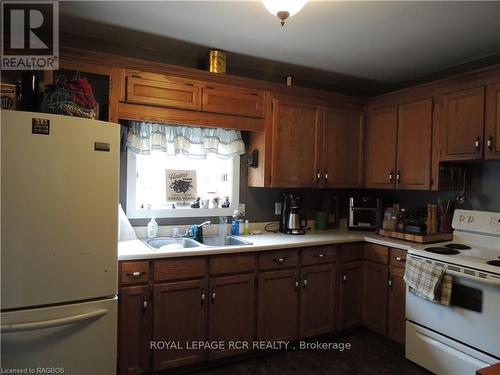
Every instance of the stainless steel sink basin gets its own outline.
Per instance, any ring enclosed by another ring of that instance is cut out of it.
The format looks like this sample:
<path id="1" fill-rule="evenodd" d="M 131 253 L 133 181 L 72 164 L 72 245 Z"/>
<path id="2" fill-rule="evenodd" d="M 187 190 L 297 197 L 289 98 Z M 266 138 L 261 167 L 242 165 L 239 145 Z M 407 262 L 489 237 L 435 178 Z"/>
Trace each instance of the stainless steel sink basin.
<path id="1" fill-rule="evenodd" d="M 207 246 L 217 247 L 228 246 L 233 246 L 252 245 L 252 243 L 237 237 L 233 236 L 229 236 L 223 237 L 207 235 L 203 237 L 203 244 Z"/>
<path id="2" fill-rule="evenodd" d="M 196 241 L 190 238 L 178 237 L 164 237 L 160 238 L 149 239 L 145 242 L 154 249 L 159 250 L 166 250 L 180 248 L 189 248 L 200 247 L 200 244 Z"/>

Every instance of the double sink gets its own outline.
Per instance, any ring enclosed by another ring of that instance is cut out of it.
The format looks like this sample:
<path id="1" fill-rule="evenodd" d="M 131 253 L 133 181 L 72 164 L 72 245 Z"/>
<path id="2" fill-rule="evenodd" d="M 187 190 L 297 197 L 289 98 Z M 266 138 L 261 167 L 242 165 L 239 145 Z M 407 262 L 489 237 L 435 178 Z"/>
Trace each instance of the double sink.
<path id="1" fill-rule="evenodd" d="M 239 246 L 252 245 L 252 243 L 235 236 L 227 236 L 223 237 L 211 235 L 203 236 L 203 244 L 189 237 L 163 237 L 146 240 L 146 244 L 150 246 L 154 250 L 168 251 L 169 250 L 183 248 L 224 247 Z"/>

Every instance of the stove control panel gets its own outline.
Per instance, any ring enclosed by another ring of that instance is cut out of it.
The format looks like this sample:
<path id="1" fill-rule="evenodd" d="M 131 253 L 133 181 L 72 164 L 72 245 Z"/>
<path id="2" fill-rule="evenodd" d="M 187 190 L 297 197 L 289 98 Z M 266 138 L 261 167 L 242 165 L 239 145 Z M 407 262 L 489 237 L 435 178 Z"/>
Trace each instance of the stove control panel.
<path id="1" fill-rule="evenodd" d="M 500 212 L 477 211 L 456 209 L 454 213 L 452 226 L 455 230 L 462 231 L 468 231 L 493 235 L 500 235 Z"/>

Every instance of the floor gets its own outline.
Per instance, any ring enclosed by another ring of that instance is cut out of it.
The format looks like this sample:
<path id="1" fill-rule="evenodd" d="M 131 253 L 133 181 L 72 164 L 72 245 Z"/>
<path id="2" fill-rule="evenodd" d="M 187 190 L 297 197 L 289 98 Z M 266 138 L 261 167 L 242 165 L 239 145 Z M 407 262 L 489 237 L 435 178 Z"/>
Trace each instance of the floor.
<path id="1" fill-rule="evenodd" d="M 332 339 L 324 342 L 351 343 L 351 349 L 342 351 L 336 350 L 292 350 L 271 354 L 196 372 L 199 375 L 272 375 L 276 374 L 291 375 L 323 375 L 356 375 L 361 374 L 386 375 L 426 375 L 431 374 L 424 369 L 405 359 L 402 347 L 376 334 L 363 330 L 345 337 Z"/>

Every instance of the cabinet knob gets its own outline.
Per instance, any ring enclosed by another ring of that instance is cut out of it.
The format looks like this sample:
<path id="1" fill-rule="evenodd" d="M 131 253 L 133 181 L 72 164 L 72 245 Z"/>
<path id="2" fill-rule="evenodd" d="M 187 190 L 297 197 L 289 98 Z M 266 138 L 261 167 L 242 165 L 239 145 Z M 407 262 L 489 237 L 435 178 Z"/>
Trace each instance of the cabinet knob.
<path id="1" fill-rule="evenodd" d="M 303 282 L 303 287 L 305 288 L 306 287 L 308 283 L 307 279 L 304 279 Z"/>
<path id="2" fill-rule="evenodd" d="M 299 282 L 296 278 L 295 282 L 295 286 L 294 290 L 297 291 L 299 286 Z"/>
<path id="3" fill-rule="evenodd" d="M 487 141 L 487 146 L 490 151 L 492 151 L 493 147 L 493 138 L 494 137 L 490 136 Z"/>
<path id="4" fill-rule="evenodd" d="M 400 170 L 397 170 L 396 175 L 396 182 L 399 183 L 401 178 L 401 174 Z"/>
<path id="5" fill-rule="evenodd" d="M 404 259 L 400 257 L 395 257 L 395 260 L 398 261 L 402 262 L 406 262 L 406 259 Z"/>
<path id="6" fill-rule="evenodd" d="M 148 301 L 146 296 L 144 296 L 143 299 L 143 309 L 146 310 L 148 306 Z"/>
<path id="7" fill-rule="evenodd" d="M 316 183 L 319 183 L 321 181 L 321 177 L 322 177 L 321 173 L 319 169 L 317 169 L 316 174 Z"/>
<path id="8" fill-rule="evenodd" d="M 388 284 L 390 288 L 391 289 L 392 289 L 393 281 L 392 282 L 392 277 L 388 280 Z"/>
<path id="9" fill-rule="evenodd" d="M 480 140 L 481 142 L 481 137 L 478 136 L 475 141 L 475 145 L 476 151 L 479 151 L 480 149 L 480 144 L 481 146 Z"/>
<path id="10" fill-rule="evenodd" d="M 329 176 L 328 177 L 328 172 L 325 168 L 324 175 L 325 182 L 328 182 Z"/>
<path id="11" fill-rule="evenodd" d="M 347 275 L 343 275 L 343 281 L 347 281 Z"/>
<path id="12" fill-rule="evenodd" d="M 393 171 L 392 169 L 389 173 L 389 180 L 392 184 L 393 180 Z"/>
<path id="13" fill-rule="evenodd" d="M 206 298 L 205 289 L 202 289 L 201 292 L 201 303 L 203 304 Z"/>
<path id="14" fill-rule="evenodd" d="M 215 288 L 212 288 L 212 293 L 211 297 L 212 299 L 212 303 L 216 302 L 215 301 L 216 295 Z"/>

